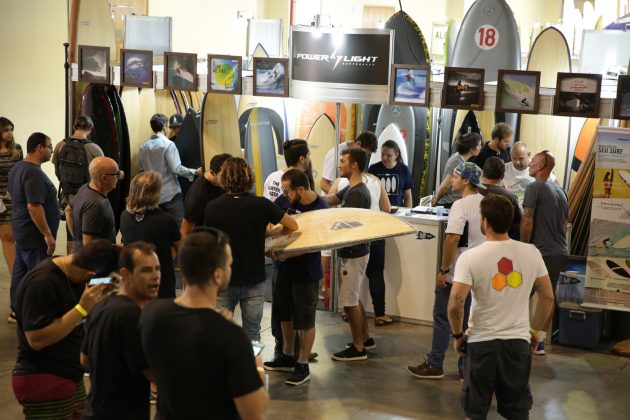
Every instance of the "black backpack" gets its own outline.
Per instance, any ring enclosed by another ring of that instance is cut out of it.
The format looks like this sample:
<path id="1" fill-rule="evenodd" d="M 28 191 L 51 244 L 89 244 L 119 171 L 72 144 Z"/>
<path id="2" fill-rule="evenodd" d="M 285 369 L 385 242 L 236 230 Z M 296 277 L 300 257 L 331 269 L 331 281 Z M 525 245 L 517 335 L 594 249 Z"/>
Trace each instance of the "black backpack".
<path id="1" fill-rule="evenodd" d="M 88 168 L 89 164 L 84 145 L 89 142 L 88 140 L 73 138 L 66 138 L 63 145 L 60 148 L 57 159 L 57 174 L 62 192 L 67 195 L 72 194 L 76 194 L 80 187 L 90 181 Z"/>

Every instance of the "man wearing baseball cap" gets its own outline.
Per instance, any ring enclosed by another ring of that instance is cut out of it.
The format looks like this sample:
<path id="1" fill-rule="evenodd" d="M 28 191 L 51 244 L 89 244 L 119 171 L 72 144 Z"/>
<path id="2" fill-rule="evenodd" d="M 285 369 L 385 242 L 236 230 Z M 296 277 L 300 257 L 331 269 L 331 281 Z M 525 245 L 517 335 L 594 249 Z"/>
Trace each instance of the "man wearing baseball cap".
<path id="1" fill-rule="evenodd" d="M 169 120 L 170 134 L 169 139 L 173 141 L 179 133 L 181 129 L 181 127 L 183 123 L 183 117 L 181 114 L 177 113 L 170 116 Z"/>
<path id="2" fill-rule="evenodd" d="M 444 376 L 443 363 L 446 351 L 449 345 L 451 334 L 447 311 L 449 297 L 452 286 L 453 272 L 458 256 L 463 252 L 484 243 L 485 238 L 480 229 L 480 203 L 483 197 L 477 190 L 486 188 L 481 182 L 482 170 L 475 164 L 471 162 L 461 163 L 454 171 L 451 186 L 452 191 L 462 196 L 455 201 L 450 210 L 445 236 L 443 243 L 442 260 L 436 283 L 434 307 L 433 308 L 434 326 L 431 351 L 426 355 L 424 363 L 417 366 L 408 366 L 408 371 L 414 376 L 424 379 L 439 379 Z M 468 313 L 470 306 L 470 294 L 465 301 L 464 332 L 467 328 Z M 463 360 L 461 356 L 458 362 L 459 378 L 463 379 Z"/>

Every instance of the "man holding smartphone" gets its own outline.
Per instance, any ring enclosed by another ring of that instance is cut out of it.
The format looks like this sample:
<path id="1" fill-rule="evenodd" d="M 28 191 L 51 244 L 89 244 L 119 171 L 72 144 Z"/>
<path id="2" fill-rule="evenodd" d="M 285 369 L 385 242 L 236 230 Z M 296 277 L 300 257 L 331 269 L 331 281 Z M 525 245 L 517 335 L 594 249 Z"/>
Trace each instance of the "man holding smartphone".
<path id="1" fill-rule="evenodd" d="M 82 419 L 148 419 L 150 414 L 149 410 L 150 382 L 152 378 L 142 348 L 138 326 L 142 307 L 149 301 L 157 297 L 160 281 L 160 266 L 154 245 L 144 242 L 135 242 L 123 247 L 120 258 L 120 272 L 123 283 L 117 294 L 111 294 L 97 304 L 91 314 L 81 352 L 81 363 L 90 373 L 91 385 Z"/>

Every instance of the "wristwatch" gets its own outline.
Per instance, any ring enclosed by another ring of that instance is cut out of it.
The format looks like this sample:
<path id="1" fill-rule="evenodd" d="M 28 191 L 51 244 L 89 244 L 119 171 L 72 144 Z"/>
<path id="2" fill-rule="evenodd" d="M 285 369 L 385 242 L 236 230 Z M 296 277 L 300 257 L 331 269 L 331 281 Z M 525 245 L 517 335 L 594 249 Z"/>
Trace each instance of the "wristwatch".
<path id="1" fill-rule="evenodd" d="M 457 334 L 456 334 L 451 331 L 451 337 L 455 339 L 459 339 L 459 338 L 463 337 L 464 333 L 463 331 Z"/>
<path id="2" fill-rule="evenodd" d="M 447 269 L 441 268 L 440 267 L 439 272 L 440 274 L 445 275 L 443 274 L 448 274 L 450 272 L 450 268 L 445 268 Z"/>

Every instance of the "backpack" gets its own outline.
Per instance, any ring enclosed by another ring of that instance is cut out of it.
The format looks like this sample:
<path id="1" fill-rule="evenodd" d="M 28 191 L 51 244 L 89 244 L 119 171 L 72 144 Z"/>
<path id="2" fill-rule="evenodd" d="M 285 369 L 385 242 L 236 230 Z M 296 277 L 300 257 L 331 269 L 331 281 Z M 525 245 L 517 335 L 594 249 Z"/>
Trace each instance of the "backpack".
<path id="1" fill-rule="evenodd" d="M 90 181 L 88 168 L 89 164 L 84 145 L 89 142 L 88 140 L 73 138 L 67 138 L 63 140 L 63 144 L 60 148 L 57 159 L 57 174 L 63 194 L 76 194 L 80 187 Z"/>

